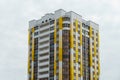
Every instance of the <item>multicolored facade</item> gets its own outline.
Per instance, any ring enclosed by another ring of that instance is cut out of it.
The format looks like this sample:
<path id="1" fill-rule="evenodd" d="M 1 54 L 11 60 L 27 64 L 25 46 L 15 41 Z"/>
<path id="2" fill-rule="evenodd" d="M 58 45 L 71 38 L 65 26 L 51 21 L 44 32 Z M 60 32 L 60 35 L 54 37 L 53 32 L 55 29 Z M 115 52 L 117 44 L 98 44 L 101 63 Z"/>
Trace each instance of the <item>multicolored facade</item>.
<path id="1" fill-rule="evenodd" d="M 38 20 L 33 20 L 29 22 L 28 39 L 28 44 L 29 48 L 28 53 L 28 80 L 99 80 L 100 78 L 100 65 L 99 46 L 100 42 L 99 37 L 99 25 L 91 21 L 87 21 L 83 19 L 80 15 L 72 11 L 67 12 L 61 9 L 58 10 L 54 12 L 56 13 L 51 13 L 47 14 L 40 19 Z"/>

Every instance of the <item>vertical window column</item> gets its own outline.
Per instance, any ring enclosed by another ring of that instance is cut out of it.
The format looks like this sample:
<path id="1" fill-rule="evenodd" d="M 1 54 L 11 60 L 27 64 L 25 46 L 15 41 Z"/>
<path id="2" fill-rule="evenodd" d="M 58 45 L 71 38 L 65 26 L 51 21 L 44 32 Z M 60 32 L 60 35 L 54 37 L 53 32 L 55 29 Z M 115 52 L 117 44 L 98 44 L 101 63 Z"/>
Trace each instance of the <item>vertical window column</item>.
<path id="1" fill-rule="evenodd" d="M 49 66 L 50 71 L 49 69 L 50 73 L 49 71 L 50 80 L 54 80 L 54 33 L 50 33 L 50 64 L 49 62 L 50 68 Z"/>
<path id="2" fill-rule="evenodd" d="M 62 73 L 63 79 L 64 80 L 69 80 L 70 78 L 69 73 L 70 75 L 70 43 L 69 45 L 70 41 L 69 35 L 70 37 L 69 32 L 69 30 L 63 30 L 63 32 L 62 37 L 63 35 L 62 40 L 62 42 L 63 46 L 62 44 L 63 52 L 62 58 L 63 57 L 62 63 L 63 61 L 62 66 L 63 70 L 62 68 L 63 75 Z"/>
<path id="3" fill-rule="evenodd" d="M 38 72 L 38 38 L 35 38 L 34 41 L 34 80 L 37 80 Z"/>

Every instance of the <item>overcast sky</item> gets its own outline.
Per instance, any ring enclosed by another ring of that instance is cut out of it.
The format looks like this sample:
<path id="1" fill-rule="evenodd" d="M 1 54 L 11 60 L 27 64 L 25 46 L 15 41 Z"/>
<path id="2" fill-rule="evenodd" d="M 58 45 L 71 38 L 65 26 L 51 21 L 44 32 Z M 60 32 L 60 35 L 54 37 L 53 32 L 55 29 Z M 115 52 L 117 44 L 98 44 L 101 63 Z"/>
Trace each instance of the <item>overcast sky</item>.
<path id="1" fill-rule="evenodd" d="M 87 20 L 91 20 L 99 24 L 100 26 L 100 34 L 101 40 L 100 49 L 101 69 L 101 79 L 99 80 L 120 80 L 120 0 L 0 0 L 0 76 L 1 80 L 27 80 L 27 58 L 28 54 L 27 45 L 28 21 L 34 19 L 40 19 L 44 14 L 53 12 L 56 10 L 61 8 L 67 11 L 73 11 L 83 16 L 83 18 Z"/>

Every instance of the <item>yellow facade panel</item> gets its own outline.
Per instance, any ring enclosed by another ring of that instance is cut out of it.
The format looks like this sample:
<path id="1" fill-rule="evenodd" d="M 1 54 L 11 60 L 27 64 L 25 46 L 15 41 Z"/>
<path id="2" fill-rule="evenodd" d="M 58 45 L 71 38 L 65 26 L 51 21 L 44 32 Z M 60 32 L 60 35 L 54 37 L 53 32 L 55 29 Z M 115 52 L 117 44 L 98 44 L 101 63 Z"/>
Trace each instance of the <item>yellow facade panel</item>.
<path id="1" fill-rule="evenodd" d="M 82 21 L 80 24 L 80 47 L 82 44 Z"/>
<path id="2" fill-rule="evenodd" d="M 30 74 L 30 54 L 28 54 L 28 74 Z"/>
<path id="3" fill-rule="evenodd" d="M 56 43 L 56 25 L 55 23 L 54 32 L 54 43 Z M 56 21 L 55 20 L 55 22 L 56 22 Z"/>
<path id="4" fill-rule="evenodd" d="M 71 24 L 70 25 L 70 48 L 73 48 L 73 28 Z"/>
<path id="5" fill-rule="evenodd" d="M 32 61 L 34 61 L 34 39 L 32 39 Z"/>
<path id="6" fill-rule="evenodd" d="M 96 45 L 96 36 L 94 34 L 94 56 L 96 56 L 96 48 L 97 50 Z"/>
<path id="7" fill-rule="evenodd" d="M 93 61 L 92 56 L 92 46 L 90 44 L 90 67 L 92 67 L 92 59 Z"/>
<path id="8" fill-rule="evenodd" d="M 78 63 L 78 37 L 77 37 L 76 38 L 76 63 Z M 76 29 L 76 33 L 77 33 L 78 33 L 78 20 L 75 21 Z M 78 35 L 76 34 L 76 36 Z"/>
<path id="9" fill-rule="evenodd" d="M 54 77 L 56 74 L 56 46 L 54 46 Z M 54 26 L 55 26 L 54 29 L 54 45 L 56 45 L 56 21 L 55 19 Z"/>
<path id="10" fill-rule="evenodd" d="M 62 61 L 62 48 L 59 48 L 59 61 Z"/>
<path id="11" fill-rule="evenodd" d="M 76 32 L 78 32 L 78 20 L 77 19 L 75 20 Z"/>
<path id="12" fill-rule="evenodd" d="M 32 33 L 35 31 L 33 26 L 32 31 Z"/>
<path id="13" fill-rule="evenodd" d="M 74 72 L 73 59 L 73 53 L 71 51 L 70 56 L 70 80 L 74 80 Z M 73 32 L 73 27 L 71 23 L 70 25 L 70 49 L 73 49 L 73 39 L 74 41 Z"/>
<path id="14" fill-rule="evenodd" d="M 32 28 L 32 36 L 33 34 L 32 39 L 32 75 L 31 80 L 34 80 L 34 28 Z"/>
<path id="15" fill-rule="evenodd" d="M 90 39 L 92 36 L 92 27 L 90 26 L 89 33 Z"/>
<path id="16" fill-rule="evenodd" d="M 74 80 L 74 73 L 73 60 L 73 56 L 74 55 L 70 54 L 70 80 Z"/>
<path id="17" fill-rule="evenodd" d="M 100 44 L 100 36 L 98 31 L 98 48 Z"/>
<path id="18" fill-rule="evenodd" d="M 58 68 L 60 69 L 59 72 L 59 80 L 62 80 L 62 67 Z"/>
<path id="19" fill-rule="evenodd" d="M 58 24 L 59 28 L 59 62 L 61 65 L 59 65 L 59 80 L 62 80 L 62 25 L 63 21 L 62 22 L 62 17 L 60 17 L 59 20 L 59 26 Z"/>
<path id="20" fill-rule="evenodd" d="M 61 16 L 59 19 L 59 29 L 62 29 L 62 23 L 63 21 Z"/>
<path id="21" fill-rule="evenodd" d="M 30 72 L 30 54 L 28 52 L 28 75 Z M 28 46 L 30 46 L 30 31 L 28 31 Z"/>
<path id="22" fill-rule="evenodd" d="M 83 76 L 83 72 L 82 61 L 80 64 L 80 76 L 82 77 Z"/>
<path id="23" fill-rule="evenodd" d="M 30 31 L 28 31 L 28 45 L 30 45 Z"/>

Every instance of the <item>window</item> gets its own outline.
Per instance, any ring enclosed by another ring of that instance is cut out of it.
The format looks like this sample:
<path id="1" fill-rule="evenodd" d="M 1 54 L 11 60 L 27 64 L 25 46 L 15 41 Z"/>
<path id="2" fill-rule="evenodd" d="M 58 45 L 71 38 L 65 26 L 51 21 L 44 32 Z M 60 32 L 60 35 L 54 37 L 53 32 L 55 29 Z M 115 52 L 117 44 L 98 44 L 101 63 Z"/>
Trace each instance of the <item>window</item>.
<path id="1" fill-rule="evenodd" d="M 80 24 L 78 24 L 78 28 L 80 28 Z"/>
<path id="2" fill-rule="evenodd" d="M 40 42 L 40 46 L 41 45 L 45 44 L 49 42 L 49 40 L 45 40 L 47 41 Z"/>
<path id="3" fill-rule="evenodd" d="M 51 22 L 50 20 L 50 25 L 53 24 L 54 24 L 54 20 L 52 20 Z"/>
<path id="4" fill-rule="evenodd" d="M 92 40 L 94 40 L 94 37 L 92 37 Z"/>
<path id="5" fill-rule="evenodd" d="M 42 53 L 44 54 L 40 54 L 40 57 L 48 55 L 48 53 Z"/>
<path id="6" fill-rule="evenodd" d="M 89 29 L 89 26 L 84 23 L 82 23 L 82 25 L 84 28 Z"/>
<path id="7" fill-rule="evenodd" d="M 47 20 L 44 21 L 47 22 Z"/>
<path id="8" fill-rule="evenodd" d="M 54 33 L 50 33 L 50 40 L 53 39 L 54 39 Z"/>
<path id="9" fill-rule="evenodd" d="M 46 27 L 45 26 L 49 25 L 48 21 L 47 23 L 42 24 L 41 23 L 40 28 Z"/>
<path id="10" fill-rule="evenodd" d="M 76 26 L 75 22 L 74 21 L 73 25 Z"/>
<path id="11" fill-rule="evenodd" d="M 80 31 L 77 32 L 80 34 Z"/>
<path id="12" fill-rule="evenodd" d="M 46 29 L 41 31 L 39 32 L 42 33 L 49 31 L 49 29 Z"/>
<path id="13" fill-rule="evenodd" d="M 49 73 L 47 72 L 49 71 L 46 71 L 38 73 L 41 75 Z"/>
<path id="14" fill-rule="evenodd" d="M 38 32 L 36 32 L 35 31 L 34 36 L 38 35 Z"/>
<path id="15" fill-rule="evenodd" d="M 39 38 L 42 39 L 48 37 L 50 35 L 46 34 L 48 35 L 44 35 Z"/>
<path id="16" fill-rule="evenodd" d="M 63 17 L 63 21 L 70 21 L 70 18 L 68 17 Z"/>
<path id="17" fill-rule="evenodd" d="M 37 30 L 38 28 L 38 26 L 35 26 L 34 29 Z"/>
<path id="18" fill-rule="evenodd" d="M 92 31 L 92 34 L 94 34 L 94 31 Z"/>
<path id="19" fill-rule="evenodd" d="M 48 19 L 51 20 L 51 18 Z"/>
<path id="20" fill-rule="evenodd" d="M 94 48 L 92 48 L 93 53 L 94 52 Z"/>
<path id="21" fill-rule="evenodd" d="M 74 73 L 74 76 L 76 76 L 76 73 Z"/>
<path id="22" fill-rule="evenodd" d="M 54 26 L 53 26 L 49 28 L 51 29 L 49 30 L 54 30 Z"/>
<path id="23" fill-rule="evenodd" d="M 41 62 L 45 62 L 49 60 L 48 59 L 44 59 L 39 61 L 41 64 Z"/>
<path id="24" fill-rule="evenodd" d="M 48 78 L 41 78 L 38 80 L 48 80 Z"/>
<path id="25" fill-rule="evenodd" d="M 98 33 L 96 33 L 96 36 L 98 36 Z"/>
<path id="26" fill-rule="evenodd" d="M 42 51 L 40 50 L 45 50 L 49 48 L 48 46 L 44 47 L 43 47 L 38 50 Z"/>
<path id="27" fill-rule="evenodd" d="M 40 69 L 48 67 L 48 65 L 42 65 L 44 66 L 39 66 L 39 68 L 42 68 Z"/>
<path id="28" fill-rule="evenodd" d="M 62 24 L 63 27 L 70 27 L 70 24 L 66 23 Z"/>
<path id="29" fill-rule="evenodd" d="M 98 38 L 96 38 L 96 41 L 98 41 Z"/>

